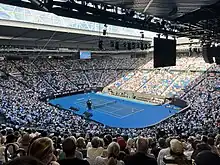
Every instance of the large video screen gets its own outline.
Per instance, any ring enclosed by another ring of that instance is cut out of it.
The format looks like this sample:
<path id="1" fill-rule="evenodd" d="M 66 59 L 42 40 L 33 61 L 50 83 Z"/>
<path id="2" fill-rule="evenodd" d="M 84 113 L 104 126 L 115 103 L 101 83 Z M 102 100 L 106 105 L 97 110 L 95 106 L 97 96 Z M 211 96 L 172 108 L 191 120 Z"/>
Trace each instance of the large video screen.
<path id="1" fill-rule="evenodd" d="M 154 66 L 155 68 L 160 67 L 175 66 L 176 64 L 176 40 L 165 39 L 161 38 L 154 38 Z"/>
<path id="2" fill-rule="evenodd" d="M 91 52 L 85 51 L 80 51 L 80 59 L 91 59 Z"/>

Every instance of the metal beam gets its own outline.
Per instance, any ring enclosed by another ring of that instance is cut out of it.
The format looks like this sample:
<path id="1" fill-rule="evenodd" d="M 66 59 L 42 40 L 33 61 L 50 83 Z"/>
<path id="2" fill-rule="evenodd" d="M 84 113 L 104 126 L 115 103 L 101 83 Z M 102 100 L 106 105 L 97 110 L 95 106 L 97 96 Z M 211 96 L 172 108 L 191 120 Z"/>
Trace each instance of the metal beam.
<path id="1" fill-rule="evenodd" d="M 91 2 L 83 0 L 70 0 L 66 1 L 46 0 L 28 0 L 31 2 L 27 2 L 20 0 L 0 0 L 0 3 L 8 4 L 23 7 L 37 10 L 46 11 L 53 13 L 57 15 L 67 17 L 90 21 L 113 25 L 126 27 L 150 31 L 163 34 L 167 34 L 180 37 L 188 36 L 192 38 L 199 35 L 192 31 L 199 31 L 203 30 L 205 34 L 201 34 L 201 38 L 206 35 L 209 35 L 213 33 L 219 34 L 220 28 L 213 26 L 209 27 L 205 27 L 206 23 L 200 20 L 211 19 L 215 17 L 220 15 L 218 8 L 220 6 L 220 2 L 213 5 L 208 6 L 204 7 L 199 10 L 186 15 L 179 18 L 174 21 L 169 21 L 163 20 L 159 18 L 154 18 L 148 21 L 149 15 L 144 14 L 133 11 L 117 6 L 104 4 L 100 2 Z M 200 14 L 204 12 L 204 11 L 208 11 L 212 14 L 206 16 L 202 18 Z M 164 21 L 166 25 L 170 24 L 170 29 L 164 26 Z M 195 18 L 195 14 L 198 15 L 197 19 Z M 190 20 L 193 23 L 189 24 Z M 214 25 L 215 21 L 211 24 Z M 217 4 L 217 7 L 213 6 Z"/>
<path id="2" fill-rule="evenodd" d="M 143 30 L 151 31 L 159 33 L 163 33 L 167 34 L 176 35 L 173 29 L 169 29 L 161 28 L 161 25 L 157 22 L 147 21 L 148 15 L 135 12 L 131 12 L 127 9 L 120 8 L 116 6 L 99 3 L 88 2 L 84 1 L 76 1 L 82 3 L 80 4 L 75 2 L 74 0 L 62 2 L 63 1 L 55 1 L 49 0 L 45 1 L 33 0 L 32 3 L 25 2 L 21 0 L 0 0 L 0 3 L 8 4 L 23 7 L 44 11 L 48 8 L 48 11 L 57 15 L 67 17 L 80 19 L 90 21 L 108 24 L 119 26 L 128 27 Z M 177 31 L 179 31 L 178 26 L 175 26 Z"/>

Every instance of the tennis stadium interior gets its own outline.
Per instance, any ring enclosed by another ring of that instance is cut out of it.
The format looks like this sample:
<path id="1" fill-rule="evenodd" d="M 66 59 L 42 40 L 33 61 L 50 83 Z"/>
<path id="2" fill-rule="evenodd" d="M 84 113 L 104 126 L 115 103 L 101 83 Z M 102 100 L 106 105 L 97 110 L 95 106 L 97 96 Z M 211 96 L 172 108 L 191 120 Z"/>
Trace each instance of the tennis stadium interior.
<path id="1" fill-rule="evenodd" d="M 73 133 L 82 136 L 89 134 L 99 136 L 104 132 L 113 135 L 125 135 L 132 138 L 141 135 L 150 136 L 159 135 L 194 135 L 203 133 L 217 135 L 220 131 L 220 18 L 220 0 L 214 0 L 118 0 L 0 0 L 0 117 L 1 129 L 31 130 L 59 134 Z M 220 141 L 219 143 L 219 156 L 220 154 Z"/>

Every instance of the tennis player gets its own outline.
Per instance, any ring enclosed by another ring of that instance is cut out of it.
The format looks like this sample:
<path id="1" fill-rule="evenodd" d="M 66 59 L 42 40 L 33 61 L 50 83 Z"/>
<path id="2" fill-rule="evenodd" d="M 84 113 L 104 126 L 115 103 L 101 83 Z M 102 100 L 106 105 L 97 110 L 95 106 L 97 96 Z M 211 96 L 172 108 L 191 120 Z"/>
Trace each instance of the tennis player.
<path id="1" fill-rule="evenodd" d="M 92 103 L 91 99 L 88 99 L 87 104 L 87 106 L 88 110 L 92 110 Z"/>

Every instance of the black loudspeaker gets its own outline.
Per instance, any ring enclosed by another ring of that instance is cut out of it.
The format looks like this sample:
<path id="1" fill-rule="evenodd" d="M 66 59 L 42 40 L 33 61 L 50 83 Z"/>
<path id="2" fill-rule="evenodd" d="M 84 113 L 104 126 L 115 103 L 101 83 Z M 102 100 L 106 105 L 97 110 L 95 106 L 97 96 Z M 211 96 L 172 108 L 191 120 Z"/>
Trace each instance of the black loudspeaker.
<path id="1" fill-rule="evenodd" d="M 119 50 L 119 42 L 117 40 L 115 43 L 115 49 L 118 50 Z"/>
<path id="2" fill-rule="evenodd" d="M 127 45 L 128 50 L 131 50 L 131 44 L 130 41 Z"/>
<path id="3" fill-rule="evenodd" d="M 132 49 L 135 49 L 136 47 L 136 43 L 134 42 L 132 42 Z"/>
<path id="4" fill-rule="evenodd" d="M 103 41 L 101 40 L 99 40 L 99 42 L 98 46 L 100 50 L 103 50 Z"/>
<path id="5" fill-rule="evenodd" d="M 107 30 L 105 28 L 103 31 L 103 35 L 106 35 L 107 34 Z"/>
<path id="6" fill-rule="evenodd" d="M 215 61 L 217 65 L 220 65 L 220 57 L 215 57 Z"/>
<path id="7" fill-rule="evenodd" d="M 204 45 L 202 49 L 202 53 L 204 60 L 206 63 L 210 63 L 210 64 L 214 63 L 213 56 L 213 55 L 217 53 L 215 53 L 216 49 L 214 47 L 212 48 L 211 49 L 210 45 Z"/>
<path id="8" fill-rule="evenodd" d="M 110 46 L 113 47 L 114 47 L 115 43 L 114 45 L 114 41 L 110 41 Z"/>
<path id="9" fill-rule="evenodd" d="M 148 44 L 145 44 L 144 49 L 148 49 Z"/>
<path id="10" fill-rule="evenodd" d="M 123 44 L 124 48 L 126 48 L 127 44 L 125 41 Z"/>
<path id="11" fill-rule="evenodd" d="M 144 50 L 144 46 L 143 42 L 141 42 L 140 49 L 143 50 Z"/>
<path id="12" fill-rule="evenodd" d="M 154 38 L 154 66 L 155 68 L 159 67 L 163 67 L 174 66 L 176 65 L 176 40 L 172 40 L 160 38 Z"/>

